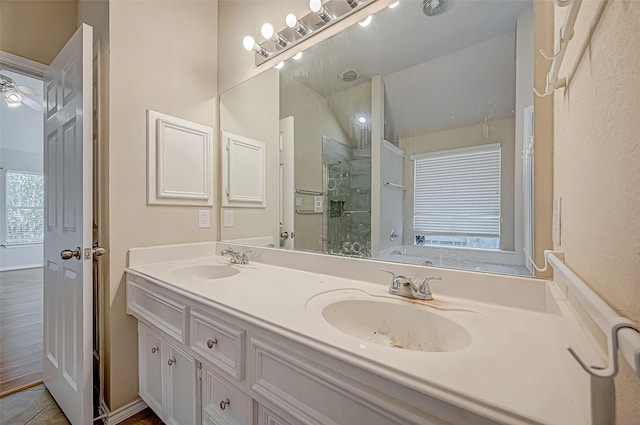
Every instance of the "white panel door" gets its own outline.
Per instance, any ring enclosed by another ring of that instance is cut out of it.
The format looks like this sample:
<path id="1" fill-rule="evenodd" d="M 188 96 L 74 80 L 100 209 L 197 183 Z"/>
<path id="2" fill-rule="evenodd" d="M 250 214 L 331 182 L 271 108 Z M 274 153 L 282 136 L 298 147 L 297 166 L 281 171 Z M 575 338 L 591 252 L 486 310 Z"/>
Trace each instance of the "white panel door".
<path id="1" fill-rule="evenodd" d="M 138 321 L 139 361 L 139 395 L 158 416 L 162 417 L 163 413 L 162 406 L 162 390 L 163 386 L 162 379 L 162 358 L 161 354 L 162 342 L 161 336 L 142 323 Z"/>
<path id="2" fill-rule="evenodd" d="M 71 423 L 77 425 L 92 423 L 92 208 L 92 28 L 83 24 L 72 37 L 47 69 L 44 79 L 45 98 L 44 123 L 45 230 L 44 245 L 44 383 Z"/>
<path id="3" fill-rule="evenodd" d="M 294 117 L 290 116 L 280 120 L 280 247 L 290 250 L 294 250 L 294 231 L 295 193 L 294 181 L 295 177 L 294 164 Z"/>
<path id="4" fill-rule="evenodd" d="M 163 422 L 169 425 L 196 425 L 198 418 L 196 414 L 198 409 L 196 383 L 196 364 L 194 359 L 189 355 L 169 342 L 164 341 L 162 348 L 162 358 L 164 371 L 163 386 L 164 391 L 163 406 Z"/>

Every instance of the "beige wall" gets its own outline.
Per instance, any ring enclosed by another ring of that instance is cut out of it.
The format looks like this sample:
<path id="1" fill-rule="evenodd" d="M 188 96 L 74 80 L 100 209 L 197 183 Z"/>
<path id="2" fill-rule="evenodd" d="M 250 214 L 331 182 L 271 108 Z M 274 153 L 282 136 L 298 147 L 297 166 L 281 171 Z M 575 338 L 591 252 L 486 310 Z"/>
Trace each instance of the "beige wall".
<path id="1" fill-rule="evenodd" d="M 570 76 L 567 89 L 555 91 L 554 189 L 556 197 L 562 197 L 562 241 L 555 248 L 564 252 L 567 264 L 620 314 L 640 324 L 640 166 L 640 114 L 640 17 L 640 1 L 589 1 L 582 4 L 573 40 L 570 44 L 559 76 Z M 634 376 L 625 362 L 621 361 L 621 373 L 616 379 L 617 425 L 636 425 L 640 423 L 640 380 Z M 556 33 L 562 23 L 563 11 L 556 9 Z"/>
<path id="2" fill-rule="evenodd" d="M 501 249 L 508 250 L 514 250 L 514 196 L 515 190 L 514 181 L 515 133 L 514 135 L 515 118 L 512 116 L 503 118 L 491 120 L 484 124 L 477 124 L 449 129 L 426 134 L 403 138 L 399 139 L 399 147 L 405 151 L 404 166 L 404 183 L 406 190 L 404 198 L 404 205 L 403 232 L 405 244 L 412 244 L 413 230 L 413 197 L 406 194 L 413 194 L 413 177 L 414 169 L 411 155 L 449 150 L 494 143 L 501 143 L 501 156 L 502 160 L 501 175 L 502 200 Z M 485 134 L 485 125 L 488 130 Z"/>
<path id="3" fill-rule="evenodd" d="M 110 63 L 108 163 L 109 241 L 110 254 L 109 307 L 106 335 L 108 341 L 106 361 L 107 383 L 105 398 L 110 409 L 114 410 L 137 399 L 137 339 L 136 320 L 126 314 L 124 272 L 127 250 L 136 247 L 186 242 L 209 241 L 219 239 L 219 191 L 214 192 L 217 206 L 210 209 L 212 228 L 199 230 L 197 216 L 199 207 L 146 206 L 146 108 L 216 128 L 217 102 L 217 1 L 111 1 L 109 6 Z M 213 162 L 218 164 L 218 149 L 216 145 Z M 217 176 L 213 186 L 218 187 Z"/>
<path id="4" fill-rule="evenodd" d="M 254 208 L 224 207 L 224 210 L 234 210 L 234 227 L 221 227 L 221 240 L 229 240 L 261 236 L 271 236 L 276 244 L 279 240 L 279 79 L 278 70 L 272 68 L 235 87 L 220 96 L 220 130 L 266 143 L 266 181 L 265 208 Z"/>
<path id="5" fill-rule="evenodd" d="M 1 0 L 0 5 L 0 50 L 10 53 L 44 64 L 49 64 L 77 29 L 76 14 L 77 8 L 75 0 L 37 0 L 33 1 L 15 0 Z"/>
<path id="6" fill-rule="evenodd" d="M 280 96 L 280 117 L 284 118 L 290 116 L 294 116 L 295 160 L 295 188 L 316 191 L 323 191 L 322 172 L 323 147 L 322 136 L 325 135 L 348 145 L 349 137 L 342 129 L 333 113 L 327 100 L 318 93 L 305 85 L 295 80 L 286 80 L 282 82 Z M 295 250 L 300 250 L 320 252 L 322 248 L 322 214 L 295 214 Z M 302 203 L 298 208 L 309 210 L 313 210 L 313 195 L 295 195 L 302 199 Z"/>

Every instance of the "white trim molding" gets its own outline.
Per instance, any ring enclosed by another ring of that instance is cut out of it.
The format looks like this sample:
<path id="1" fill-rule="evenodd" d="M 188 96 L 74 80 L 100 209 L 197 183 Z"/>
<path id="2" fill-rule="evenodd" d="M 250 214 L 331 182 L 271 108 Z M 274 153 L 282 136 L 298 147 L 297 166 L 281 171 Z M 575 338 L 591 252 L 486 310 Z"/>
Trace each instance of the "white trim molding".
<path id="1" fill-rule="evenodd" d="M 28 71 L 32 74 L 34 74 L 39 77 L 43 76 L 46 69 L 47 69 L 47 65 L 25 58 L 0 50 L 0 62 L 12 67 L 18 69 L 22 71 Z"/>
<path id="2" fill-rule="evenodd" d="M 100 401 L 100 408 L 101 418 L 104 425 L 116 425 L 135 415 L 148 407 L 146 403 L 141 399 L 138 399 L 112 412 L 107 407 L 103 400 Z"/>

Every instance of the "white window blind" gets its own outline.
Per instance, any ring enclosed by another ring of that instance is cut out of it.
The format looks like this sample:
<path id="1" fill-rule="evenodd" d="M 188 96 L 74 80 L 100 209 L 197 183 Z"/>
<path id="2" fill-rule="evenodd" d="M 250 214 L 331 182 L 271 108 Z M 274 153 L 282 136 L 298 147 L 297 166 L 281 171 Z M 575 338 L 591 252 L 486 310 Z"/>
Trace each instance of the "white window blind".
<path id="1" fill-rule="evenodd" d="M 414 232 L 431 235 L 454 235 L 459 236 L 499 238 L 501 213 L 501 152 L 500 143 L 476 147 L 445 151 L 429 154 L 413 155 L 414 165 Z"/>
<path id="2" fill-rule="evenodd" d="M 5 240 L 6 244 L 18 244 L 43 243 L 44 201 L 44 180 L 41 174 L 22 172 L 6 171 L 6 207 Z"/>

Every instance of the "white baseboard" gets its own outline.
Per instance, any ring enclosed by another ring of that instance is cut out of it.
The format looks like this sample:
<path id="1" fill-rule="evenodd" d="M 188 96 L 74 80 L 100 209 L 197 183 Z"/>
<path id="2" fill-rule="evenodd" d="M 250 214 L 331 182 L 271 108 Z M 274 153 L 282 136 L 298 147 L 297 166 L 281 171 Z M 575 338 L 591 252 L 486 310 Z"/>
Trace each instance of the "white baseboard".
<path id="1" fill-rule="evenodd" d="M 112 412 L 111 413 L 102 399 L 100 403 L 101 412 L 104 416 L 102 419 L 104 425 L 115 425 L 120 423 L 133 416 L 146 408 L 147 404 L 141 399 L 137 399 L 137 400 L 122 407 Z"/>

